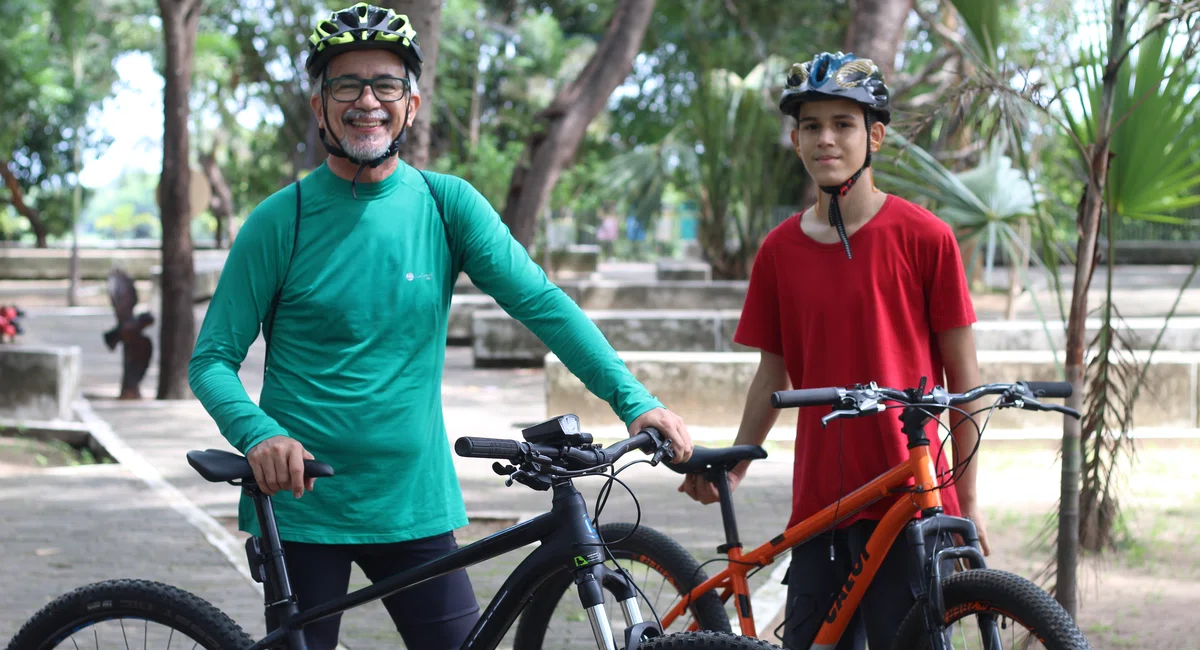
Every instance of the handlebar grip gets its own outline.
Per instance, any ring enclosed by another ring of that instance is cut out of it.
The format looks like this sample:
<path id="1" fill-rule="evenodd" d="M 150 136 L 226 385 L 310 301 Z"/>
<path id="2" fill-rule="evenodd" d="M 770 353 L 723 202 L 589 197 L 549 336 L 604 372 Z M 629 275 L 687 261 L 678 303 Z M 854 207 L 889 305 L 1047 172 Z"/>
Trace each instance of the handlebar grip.
<path id="1" fill-rule="evenodd" d="M 1066 398 L 1071 396 L 1073 392 L 1073 387 L 1071 383 L 1065 382 L 1030 381 L 1024 382 L 1033 396 L 1038 397 L 1061 398 Z"/>
<path id="2" fill-rule="evenodd" d="M 472 437 L 460 437 L 455 442 L 454 449 L 457 454 L 464 457 L 480 458 L 511 459 L 517 458 L 521 452 L 520 444 L 516 441 L 507 439 L 499 439 Z"/>
<path id="3" fill-rule="evenodd" d="M 804 407 L 809 406 L 832 405 L 840 402 L 842 396 L 839 388 L 828 388 L 806 389 L 779 391 L 772 394 L 771 403 L 774 408 Z"/>

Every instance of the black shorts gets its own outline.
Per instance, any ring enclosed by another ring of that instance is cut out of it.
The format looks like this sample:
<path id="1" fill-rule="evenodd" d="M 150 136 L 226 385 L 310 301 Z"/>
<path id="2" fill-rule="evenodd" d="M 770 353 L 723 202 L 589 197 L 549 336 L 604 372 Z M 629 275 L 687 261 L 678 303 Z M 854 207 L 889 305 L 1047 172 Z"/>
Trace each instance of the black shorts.
<path id="1" fill-rule="evenodd" d="M 344 595 L 348 592 L 352 562 L 358 564 L 368 579 L 374 583 L 447 554 L 458 547 L 453 532 L 432 537 L 390 544 L 355 544 L 331 545 L 282 542 L 290 584 L 302 610 Z M 464 569 L 413 586 L 381 600 L 407 647 L 434 650 L 457 650 L 475 625 L 479 614 L 478 602 Z M 332 650 L 337 646 L 341 617 L 340 613 L 305 626 L 305 635 L 310 650 Z M 266 629 L 271 630 L 278 626 L 269 614 Z"/>
<path id="2" fill-rule="evenodd" d="M 788 590 L 782 636 L 783 648 L 808 650 L 850 573 L 854 560 L 861 555 L 878 521 L 861 520 L 833 533 L 833 560 L 830 553 L 831 535 L 826 532 L 792 550 L 791 565 L 786 578 Z M 889 648 L 900 624 L 915 602 L 919 589 L 919 577 L 903 530 L 884 559 L 837 646 L 837 650 L 864 650 L 868 643 L 873 650 Z M 944 577 L 953 571 L 954 560 L 946 560 L 941 568 Z M 938 546 L 953 546 L 949 533 L 943 533 Z M 925 550 L 932 553 L 934 540 L 929 539 Z"/>

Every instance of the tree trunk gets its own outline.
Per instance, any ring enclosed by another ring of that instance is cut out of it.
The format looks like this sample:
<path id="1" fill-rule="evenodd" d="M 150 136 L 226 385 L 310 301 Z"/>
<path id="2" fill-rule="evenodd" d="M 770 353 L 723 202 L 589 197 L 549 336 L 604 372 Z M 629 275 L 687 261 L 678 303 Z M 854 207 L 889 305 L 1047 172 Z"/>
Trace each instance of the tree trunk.
<path id="1" fill-rule="evenodd" d="M 886 80 L 890 79 L 893 72 L 896 58 L 904 37 L 907 19 L 913 5 L 913 0 L 859 0 L 846 36 L 845 47 L 847 52 L 853 53 L 860 58 L 870 58 L 875 62 Z"/>
<path id="2" fill-rule="evenodd" d="M 199 155 L 199 161 L 211 188 L 212 196 L 208 207 L 217 222 L 217 226 L 215 236 L 217 249 L 225 248 L 225 238 L 228 222 L 235 212 L 232 192 L 215 160 L 216 148 L 215 144 L 213 150 Z"/>
<path id="3" fill-rule="evenodd" d="M 418 35 L 418 41 L 423 57 L 421 76 L 419 82 L 422 106 L 400 149 L 399 156 L 414 168 L 425 169 L 429 163 L 431 125 L 435 95 L 436 71 L 442 4 L 441 0 L 385 0 L 379 2 L 379 6 L 389 7 L 401 14 L 407 15 Z"/>
<path id="4" fill-rule="evenodd" d="M 46 248 L 48 244 L 48 228 L 37 209 L 25 203 L 23 192 L 18 179 L 9 167 L 10 161 L 0 158 L 0 174 L 11 196 L 10 201 L 18 213 L 28 221 L 36 239 L 36 248 Z"/>
<path id="5" fill-rule="evenodd" d="M 190 224 L 191 219 L 188 116 L 188 103 L 201 0 L 158 0 L 163 23 L 166 58 L 164 73 L 164 110 L 163 161 L 160 185 L 160 207 L 162 226 L 162 249 L 160 365 L 157 399 L 182 399 L 192 396 L 187 380 L 188 366 L 195 342 L 195 327 L 193 306 L 194 263 Z"/>
<path id="6" fill-rule="evenodd" d="M 619 0 L 604 36 L 594 53 L 576 79 L 561 90 L 548 107 L 534 116 L 534 128 L 521 159 L 514 170 L 503 212 L 503 220 L 518 241 L 527 248 L 532 244 L 539 216 L 563 168 L 570 162 L 585 134 L 587 126 L 605 106 L 613 90 L 631 73 L 633 60 L 639 51 L 655 5 L 654 0 Z"/>
<path id="7" fill-rule="evenodd" d="M 1084 396 L 1087 295 L 1094 267 L 1101 212 L 1107 180 L 1112 111 L 1117 80 L 1117 63 L 1126 42 L 1128 0 L 1113 0 L 1111 30 L 1100 107 L 1095 119 L 1096 133 L 1095 143 L 1089 147 L 1089 177 L 1080 217 L 1075 276 L 1067 332 L 1065 368 L 1067 380 L 1073 384 L 1073 394 L 1065 403 L 1072 408 L 1081 410 Z M 1082 462 L 1080 420 L 1065 416 L 1063 429 L 1062 468 L 1055 593 L 1057 600 L 1072 617 L 1077 614 L 1077 574 L 1079 535 L 1080 474 Z"/>

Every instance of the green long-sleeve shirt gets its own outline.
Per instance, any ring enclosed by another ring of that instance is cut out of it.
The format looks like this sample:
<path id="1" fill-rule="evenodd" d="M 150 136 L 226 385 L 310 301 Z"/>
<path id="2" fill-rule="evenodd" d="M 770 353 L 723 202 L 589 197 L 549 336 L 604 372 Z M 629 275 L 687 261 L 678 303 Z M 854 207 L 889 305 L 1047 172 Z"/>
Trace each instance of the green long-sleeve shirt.
<path id="1" fill-rule="evenodd" d="M 323 165 L 301 180 L 302 204 L 300 236 L 293 252 L 296 189 L 290 185 L 267 198 L 249 215 L 232 246 L 202 326 L 189 371 L 190 386 L 231 444 L 243 453 L 269 437 L 287 434 L 334 468 L 336 476 L 318 480 L 316 488 L 298 500 L 283 492 L 273 500 L 282 539 L 314 543 L 387 543 L 427 537 L 465 525 L 467 520 L 443 419 L 441 389 L 448 315 L 454 283 L 461 269 L 508 312 L 535 332 L 594 393 L 607 401 L 626 424 L 660 404 L 633 378 L 606 340 L 576 304 L 547 279 L 480 194 L 461 178 L 426 172 L 442 206 L 449 231 L 445 230 L 432 195 L 418 171 L 401 162 L 396 171 L 379 183 L 358 183 L 356 200 L 349 185 Z M 236 374 L 282 282 L 282 288 L 259 406 L 250 399 Z M 242 530 L 259 535 L 251 503 L 242 498 L 239 521 Z"/>

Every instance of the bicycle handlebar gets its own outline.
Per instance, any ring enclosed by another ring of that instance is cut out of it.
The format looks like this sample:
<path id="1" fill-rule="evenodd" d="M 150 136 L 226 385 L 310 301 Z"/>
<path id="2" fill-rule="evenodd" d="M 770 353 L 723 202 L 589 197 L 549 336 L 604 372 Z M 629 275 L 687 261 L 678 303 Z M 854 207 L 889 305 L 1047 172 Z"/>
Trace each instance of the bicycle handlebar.
<path id="1" fill-rule="evenodd" d="M 1041 404 L 1036 397 L 1068 397 L 1073 393 L 1072 384 L 1065 382 L 1020 382 L 1011 383 L 992 383 L 976 387 L 963 393 L 951 393 L 940 387 L 935 387 L 928 393 L 918 394 L 916 390 L 907 391 L 877 386 L 873 384 L 844 388 L 835 387 L 781 391 L 774 392 L 770 401 L 775 408 L 787 408 L 829 405 L 838 408 L 827 418 L 852 417 L 883 410 L 882 401 L 888 400 L 910 405 L 926 407 L 931 411 L 939 412 L 949 407 L 971 402 L 988 395 L 1001 395 L 997 408 L 1017 407 L 1029 410 L 1057 411 L 1079 419 L 1080 414 L 1073 409 L 1054 404 Z"/>
<path id="2" fill-rule="evenodd" d="M 507 460 L 523 469 L 510 473 L 520 481 L 522 477 L 518 473 L 528 476 L 539 474 L 550 476 L 584 472 L 614 463 L 629 451 L 638 450 L 654 455 L 652 463 L 657 464 L 660 460 L 673 458 L 674 454 L 667 439 L 655 429 L 649 428 L 635 435 L 604 448 L 591 444 L 575 445 L 568 443 L 557 445 L 525 442 L 516 440 L 473 437 L 462 437 L 455 441 L 454 449 L 459 456 L 473 458 L 486 458 Z"/>

